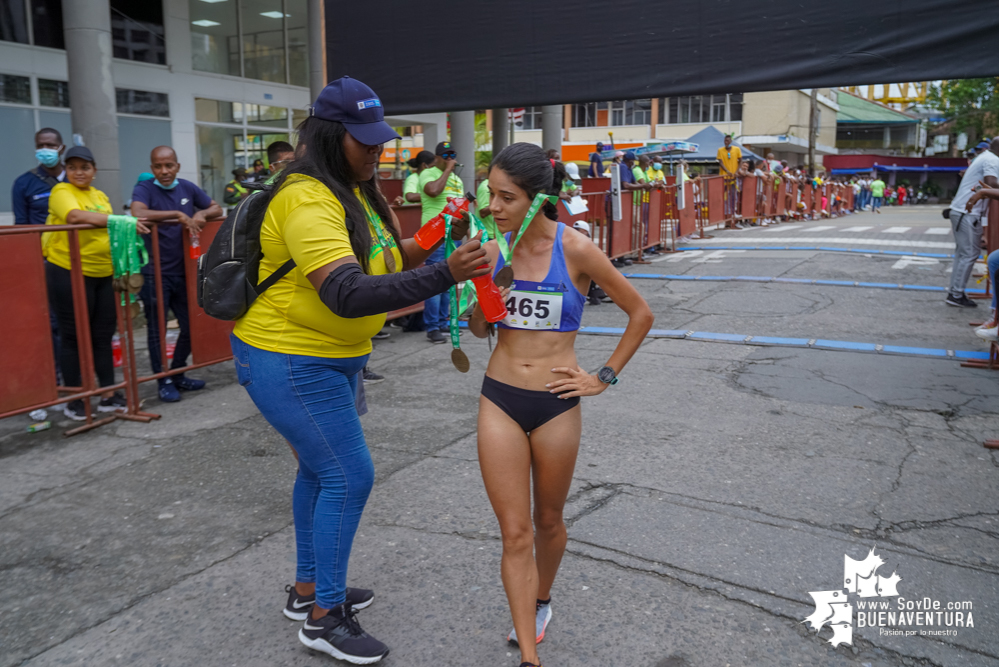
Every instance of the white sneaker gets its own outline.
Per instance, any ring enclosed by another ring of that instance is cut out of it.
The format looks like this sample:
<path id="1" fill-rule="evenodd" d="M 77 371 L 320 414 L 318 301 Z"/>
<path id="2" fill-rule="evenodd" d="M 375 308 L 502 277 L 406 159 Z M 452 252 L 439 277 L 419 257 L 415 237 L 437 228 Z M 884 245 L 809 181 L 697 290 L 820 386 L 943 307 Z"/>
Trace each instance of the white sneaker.
<path id="1" fill-rule="evenodd" d="M 975 330 L 975 335 L 984 340 L 994 342 L 999 342 L 999 326 L 987 328 L 985 327 L 981 327 Z"/>
<path id="2" fill-rule="evenodd" d="M 540 643 L 543 639 L 545 635 L 546 628 L 552 617 L 551 604 L 539 604 L 537 605 L 536 626 L 536 643 Z M 515 628 L 508 636 L 508 641 L 515 644 L 518 642 Z"/>

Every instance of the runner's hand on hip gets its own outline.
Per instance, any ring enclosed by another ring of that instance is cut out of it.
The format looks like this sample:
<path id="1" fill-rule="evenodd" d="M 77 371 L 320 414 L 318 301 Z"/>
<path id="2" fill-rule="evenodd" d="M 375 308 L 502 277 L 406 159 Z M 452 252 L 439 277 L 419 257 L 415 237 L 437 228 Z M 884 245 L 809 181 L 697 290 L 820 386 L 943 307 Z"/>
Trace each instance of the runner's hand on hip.
<path id="1" fill-rule="evenodd" d="M 475 238 L 459 247 L 448 257 L 447 261 L 452 277 L 459 283 L 469 279 L 488 274 L 491 270 L 486 256 L 486 252 L 481 243 L 481 231 Z"/>
<path id="2" fill-rule="evenodd" d="M 546 386 L 551 393 L 555 393 L 562 399 L 580 396 L 591 396 L 600 394 L 609 386 L 599 380 L 597 376 L 587 373 L 580 368 L 558 367 L 552 369 L 552 373 L 567 374 L 571 377 L 550 382 Z"/>

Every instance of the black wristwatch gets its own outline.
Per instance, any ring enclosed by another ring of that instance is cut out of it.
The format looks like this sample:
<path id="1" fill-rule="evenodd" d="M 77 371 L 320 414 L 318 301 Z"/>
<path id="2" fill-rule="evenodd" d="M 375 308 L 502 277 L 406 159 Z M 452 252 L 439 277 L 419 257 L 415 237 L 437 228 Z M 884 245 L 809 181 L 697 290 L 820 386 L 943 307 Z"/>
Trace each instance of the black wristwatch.
<path id="1" fill-rule="evenodd" d="M 597 373 L 598 378 L 603 384 L 614 385 L 620 381 L 616 376 L 615 370 L 609 366 L 602 366 Z"/>

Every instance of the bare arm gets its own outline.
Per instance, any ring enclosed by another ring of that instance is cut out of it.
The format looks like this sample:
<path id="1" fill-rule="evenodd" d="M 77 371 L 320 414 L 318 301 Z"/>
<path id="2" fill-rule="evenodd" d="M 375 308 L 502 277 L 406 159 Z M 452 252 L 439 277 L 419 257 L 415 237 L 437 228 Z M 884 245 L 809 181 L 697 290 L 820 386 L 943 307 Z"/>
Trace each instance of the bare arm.
<path id="1" fill-rule="evenodd" d="M 654 317 L 648 305 L 638 292 L 616 268 L 596 245 L 581 237 L 585 243 L 574 244 L 573 254 L 578 257 L 581 265 L 587 267 L 591 277 L 630 318 L 625 331 L 606 365 L 612 367 L 618 375 L 637 351 L 654 323 Z M 552 393 L 559 393 L 559 398 L 599 394 L 609 386 L 596 377 L 578 368 L 559 367 L 552 372 L 567 374 L 571 377 L 550 382 L 548 386 Z"/>
<path id="2" fill-rule="evenodd" d="M 208 208 L 196 212 L 193 218 L 197 224 L 199 229 L 202 229 L 206 225 L 208 220 L 212 218 L 218 218 L 222 216 L 222 207 L 213 200 Z"/>
<path id="3" fill-rule="evenodd" d="M 66 215 L 66 223 L 71 225 L 80 224 L 88 224 L 97 227 L 107 227 L 109 214 L 73 209 Z M 137 229 L 140 233 L 146 234 L 150 233 L 150 229 L 142 223 L 146 221 L 146 217 L 136 216 L 138 218 Z"/>
<path id="4" fill-rule="evenodd" d="M 405 195 L 405 201 L 411 203 L 421 203 L 421 198 L 419 194 L 411 192 Z"/>
<path id="5" fill-rule="evenodd" d="M 440 178 L 434 181 L 427 183 L 424 187 L 424 192 L 431 197 L 439 197 L 444 191 L 449 177 L 456 165 L 456 160 L 445 160 L 446 165 Z"/>

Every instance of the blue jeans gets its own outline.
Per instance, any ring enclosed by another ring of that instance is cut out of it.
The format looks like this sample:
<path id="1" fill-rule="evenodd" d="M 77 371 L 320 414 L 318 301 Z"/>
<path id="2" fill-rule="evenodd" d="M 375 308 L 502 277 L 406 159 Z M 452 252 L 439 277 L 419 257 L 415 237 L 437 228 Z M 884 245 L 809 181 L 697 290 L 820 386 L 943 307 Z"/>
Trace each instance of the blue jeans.
<path id="1" fill-rule="evenodd" d="M 238 380 L 245 388 L 265 419 L 293 446 L 299 457 L 299 468 L 293 495 L 293 509 L 297 550 L 297 582 L 316 583 L 316 604 L 322 608 L 331 608 L 344 602 L 348 563 L 353 540 L 365 505 L 374 482 L 374 466 L 365 441 L 356 405 L 357 383 L 368 356 L 335 359 L 268 352 L 247 344 L 233 335 L 231 341 Z"/>
<path id="2" fill-rule="evenodd" d="M 443 293 L 436 295 L 425 301 L 423 314 L 425 329 L 428 333 L 435 330 L 447 330 L 449 326 L 450 305 L 448 290 Z M 445 248 L 443 244 L 430 255 L 424 263 L 428 266 L 445 260 Z"/>
<path id="3" fill-rule="evenodd" d="M 992 284 L 992 307 L 994 310 L 997 306 L 997 293 L 999 293 L 999 249 L 990 253 L 987 260 L 988 276 Z"/>
<path id="4" fill-rule="evenodd" d="M 879 209 L 882 205 L 884 197 L 880 197 L 874 196 L 873 201 L 872 210 Z"/>
<path id="5" fill-rule="evenodd" d="M 168 315 L 172 311 L 178 322 L 179 332 L 170 368 L 175 369 L 186 366 L 191 350 L 187 285 L 185 275 L 162 275 L 162 291 L 164 302 L 164 312 Z M 140 294 L 147 322 L 147 339 L 150 362 L 153 373 L 163 372 L 162 364 L 158 320 L 158 314 L 154 276 L 144 274 L 145 279 Z"/>

